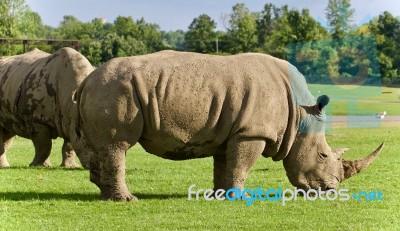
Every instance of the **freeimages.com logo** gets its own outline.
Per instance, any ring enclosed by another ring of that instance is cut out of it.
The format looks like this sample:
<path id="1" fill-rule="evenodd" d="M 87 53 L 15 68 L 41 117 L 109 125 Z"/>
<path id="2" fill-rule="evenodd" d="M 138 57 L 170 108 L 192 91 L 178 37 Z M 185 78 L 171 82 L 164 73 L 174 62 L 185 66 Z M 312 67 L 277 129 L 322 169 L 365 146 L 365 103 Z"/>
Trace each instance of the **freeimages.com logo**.
<path id="1" fill-rule="evenodd" d="M 205 189 L 207 190 L 199 189 L 195 190 L 195 184 L 191 184 L 188 189 L 188 200 L 200 200 L 200 197 L 207 201 L 217 200 L 221 201 L 223 200 L 234 201 L 236 200 L 241 201 L 241 200 L 245 201 L 247 206 L 249 206 L 257 200 L 264 201 L 270 201 L 275 202 L 280 201 L 284 205 L 289 201 L 301 199 L 305 201 L 326 200 L 332 201 L 336 200 L 343 201 L 347 201 L 351 199 L 355 200 L 374 201 L 383 201 L 383 192 L 378 190 L 369 192 L 363 191 L 356 193 L 350 194 L 348 189 L 343 188 L 338 190 L 332 189 L 325 191 L 321 190 L 321 188 L 307 190 L 299 189 L 295 187 L 292 189 L 283 189 L 282 187 L 272 188 L 265 190 L 260 187 L 253 189 L 246 188 L 242 190 L 237 187 L 227 190 L 219 189 L 215 191 L 212 189 Z"/>

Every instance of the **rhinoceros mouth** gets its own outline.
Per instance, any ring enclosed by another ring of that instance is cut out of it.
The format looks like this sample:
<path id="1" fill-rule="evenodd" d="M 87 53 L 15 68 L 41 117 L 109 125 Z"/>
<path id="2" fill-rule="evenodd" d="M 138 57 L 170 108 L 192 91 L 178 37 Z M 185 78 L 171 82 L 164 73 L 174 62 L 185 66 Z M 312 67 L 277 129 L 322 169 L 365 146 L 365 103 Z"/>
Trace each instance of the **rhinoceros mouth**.
<path id="1" fill-rule="evenodd" d="M 338 188 L 338 184 L 329 184 L 321 183 L 317 186 L 319 187 L 313 187 L 309 185 L 300 185 L 294 186 L 297 188 L 303 190 L 307 193 L 311 192 L 312 193 L 317 193 L 318 195 L 318 192 L 326 192 L 330 191 L 335 190 Z"/>
<path id="2" fill-rule="evenodd" d="M 318 181 L 316 182 L 318 182 L 315 186 L 311 186 L 309 185 L 304 189 L 303 190 L 307 191 L 312 189 L 313 190 L 317 190 L 324 191 L 333 190 L 337 188 L 339 181 L 336 183 L 326 183 Z"/>

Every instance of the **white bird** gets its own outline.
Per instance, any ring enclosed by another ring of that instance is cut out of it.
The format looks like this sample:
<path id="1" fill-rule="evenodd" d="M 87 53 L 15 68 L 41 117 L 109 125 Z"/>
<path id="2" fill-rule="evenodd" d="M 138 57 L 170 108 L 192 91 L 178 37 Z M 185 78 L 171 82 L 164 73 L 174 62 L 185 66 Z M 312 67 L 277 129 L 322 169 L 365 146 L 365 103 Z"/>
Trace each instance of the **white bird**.
<path id="1" fill-rule="evenodd" d="M 387 115 L 386 111 L 381 112 L 376 114 L 376 118 L 385 119 L 383 118 Z"/>

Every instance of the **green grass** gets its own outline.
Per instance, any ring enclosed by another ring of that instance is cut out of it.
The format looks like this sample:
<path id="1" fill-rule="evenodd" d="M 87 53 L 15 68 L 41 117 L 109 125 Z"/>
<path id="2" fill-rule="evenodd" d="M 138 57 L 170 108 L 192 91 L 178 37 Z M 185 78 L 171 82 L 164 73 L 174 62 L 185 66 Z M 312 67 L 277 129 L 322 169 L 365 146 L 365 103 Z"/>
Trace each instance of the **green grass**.
<path id="1" fill-rule="evenodd" d="M 353 159 L 369 153 L 383 141 L 387 141 L 386 147 L 378 159 L 366 170 L 341 184 L 341 188 L 348 188 L 350 193 L 379 190 L 384 193 L 384 201 L 290 201 L 284 206 L 279 202 L 257 201 L 250 206 L 246 206 L 244 201 L 187 201 L 187 189 L 192 184 L 196 184 L 196 188 L 212 188 L 212 158 L 183 161 L 169 161 L 147 154 L 138 146 L 129 151 L 127 157 L 127 183 L 131 191 L 141 200 L 135 203 L 123 203 L 98 200 L 99 191 L 94 184 L 90 183 L 88 171 L 82 169 L 68 170 L 57 167 L 49 168 L 26 168 L 33 156 L 33 149 L 30 141 L 18 137 L 9 153 L 9 160 L 13 168 L 0 170 L 0 230 L 187 230 L 238 230 L 243 229 L 290 230 L 397 230 L 400 225 L 400 204 L 399 200 L 400 170 L 399 166 L 400 128 L 344 129 L 335 129 L 327 137 L 328 143 L 334 147 L 350 147 L 344 158 Z M 281 187 L 293 188 L 287 179 L 281 162 L 274 162 L 270 159 L 260 158 L 253 168 L 245 186 L 252 189 L 259 186 L 264 189 Z M 58 165 L 60 161 L 61 140 L 55 140 L 51 158 L 54 165 Z"/>
<path id="2" fill-rule="evenodd" d="M 309 88 L 312 94 L 316 97 L 323 94 L 330 96 L 331 100 L 330 104 L 328 106 L 327 113 L 331 115 L 373 115 L 382 111 L 386 111 L 388 115 L 400 115 L 400 88 L 378 87 L 362 86 L 340 85 L 331 85 L 309 84 Z"/>

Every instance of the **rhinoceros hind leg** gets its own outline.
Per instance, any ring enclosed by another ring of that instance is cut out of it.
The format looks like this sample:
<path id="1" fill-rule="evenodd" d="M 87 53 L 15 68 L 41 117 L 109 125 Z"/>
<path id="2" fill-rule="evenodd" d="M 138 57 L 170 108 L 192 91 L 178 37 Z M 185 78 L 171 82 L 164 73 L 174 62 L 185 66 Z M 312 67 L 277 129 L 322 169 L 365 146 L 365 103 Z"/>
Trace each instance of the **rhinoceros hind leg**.
<path id="1" fill-rule="evenodd" d="M 62 167 L 69 168 L 75 168 L 79 167 L 74 158 L 76 156 L 75 151 L 74 151 L 70 142 L 66 140 L 65 139 L 62 148 L 62 162 L 60 166 Z"/>
<path id="2" fill-rule="evenodd" d="M 92 158 L 99 164 L 91 163 L 91 181 L 98 185 L 101 191 L 100 198 L 104 200 L 110 199 L 116 201 L 137 201 L 138 199 L 130 193 L 126 184 L 125 179 L 125 148 L 117 148 L 114 146 L 105 151 L 96 153 L 97 157 Z"/>
<path id="3" fill-rule="evenodd" d="M 11 146 L 14 135 L 6 133 L 0 129 L 0 168 L 6 168 L 10 167 L 9 163 L 6 156 L 6 153 L 9 147 Z"/>
<path id="4" fill-rule="evenodd" d="M 265 142 L 266 141 L 252 138 L 244 138 L 234 137 L 228 142 L 227 151 L 227 165 L 226 174 L 227 184 L 228 188 L 232 188 L 237 187 L 243 190 L 244 186 L 244 183 L 248 175 L 248 172 L 255 162 L 261 155 L 265 147 Z"/>
<path id="5" fill-rule="evenodd" d="M 31 166 L 41 166 L 50 167 L 51 165 L 49 158 L 52 146 L 51 132 L 49 128 L 43 125 L 37 125 L 39 126 L 35 126 L 35 132 L 36 132 L 32 139 L 35 149 L 35 155 L 33 160 L 30 165 Z"/>
<path id="6" fill-rule="evenodd" d="M 6 168 L 10 167 L 10 166 L 6 157 L 5 153 L 4 153 L 0 155 L 0 168 Z"/>

